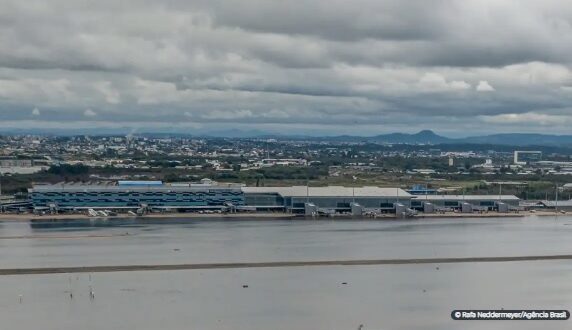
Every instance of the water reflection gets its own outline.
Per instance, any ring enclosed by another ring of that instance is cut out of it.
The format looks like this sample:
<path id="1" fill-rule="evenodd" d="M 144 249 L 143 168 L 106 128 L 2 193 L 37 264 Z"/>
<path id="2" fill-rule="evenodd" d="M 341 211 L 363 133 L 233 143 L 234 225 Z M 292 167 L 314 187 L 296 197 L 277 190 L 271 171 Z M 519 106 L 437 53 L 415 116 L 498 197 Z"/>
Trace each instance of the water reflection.
<path id="1" fill-rule="evenodd" d="M 463 322 L 450 320 L 450 310 L 457 308 L 567 308 L 571 303 L 572 286 L 566 275 L 572 270 L 572 266 L 556 262 L 446 265 L 437 270 L 431 265 L 419 265 L 376 267 L 348 267 L 301 269 L 228 270 L 113 273 L 100 274 L 72 276 L 64 275 L 13 276 L 0 278 L 0 313 L 4 325 L 25 329 L 67 330 L 78 329 L 242 329 L 246 330 L 287 329 L 357 329 L 361 323 L 364 330 L 371 329 L 562 329 L 567 327 L 567 322 Z M 23 297 L 22 304 L 18 303 L 19 294 Z"/>
<path id="2" fill-rule="evenodd" d="M 363 323 L 363 329 L 484 329 L 562 329 L 568 323 L 550 322 L 455 322 L 448 317 L 452 309 L 485 308 L 570 308 L 572 301 L 571 263 L 567 261 L 537 262 L 481 263 L 430 265 L 370 266 L 132 272 L 118 273 L 0 276 L 0 315 L 3 325 L 19 329 L 67 330 L 78 329 L 249 329 L 356 329 Z M 511 219 L 442 219 L 407 221 L 317 221 L 265 220 L 237 221 L 170 219 L 133 219 L 14 222 L 0 222 L 0 237 L 23 235 L 23 239 L 0 239 L 0 254 L 3 268 L 103 265 L 156 264 L 265 261 L 492 256 L 560 254 L 572 254 L 572 229 L 570 217 L 548 218 L 533 218 Z"/>

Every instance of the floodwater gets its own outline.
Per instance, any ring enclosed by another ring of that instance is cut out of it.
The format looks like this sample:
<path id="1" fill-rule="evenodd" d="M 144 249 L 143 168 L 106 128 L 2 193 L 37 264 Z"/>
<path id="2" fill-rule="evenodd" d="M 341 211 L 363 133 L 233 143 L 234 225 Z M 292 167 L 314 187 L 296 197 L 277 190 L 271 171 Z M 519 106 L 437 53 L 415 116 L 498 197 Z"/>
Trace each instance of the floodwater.
<path id="1" fill-rule="evenodd" d="M 362 324 L 364 329 L 558 329 L 572 328 L 571 321 L 452 321 L 449 315 L 453 309 L 572 309 L 572 261 L 567 260 L 521 262 L 312 267 L 116 272 L 112 273 L 28 275 L 0 276 L 0 328 L 29 330 L 122 329 L 162 330 L 179 329 L 357 329 Z M 20 268 L 112 265 L 339 260 L 412 258 L 479 257 L 572 254 L 572 216 L 544 217 L 468 219 L 430 219 L 397 221 L 349 220 L 191 220 L 187 219 L 87 220 L 48 222 L 0 222 L 0 268 Z"/>

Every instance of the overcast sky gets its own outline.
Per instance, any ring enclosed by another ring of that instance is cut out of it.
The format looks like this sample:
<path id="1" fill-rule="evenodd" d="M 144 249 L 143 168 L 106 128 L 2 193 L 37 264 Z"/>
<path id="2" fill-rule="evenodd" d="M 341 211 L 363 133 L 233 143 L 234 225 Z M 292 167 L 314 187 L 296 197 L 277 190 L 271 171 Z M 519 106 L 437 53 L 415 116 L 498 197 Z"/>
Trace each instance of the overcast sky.
<path id="1" fill-rule="evenodd" d="M 230 128 L 284 133 L 370 135 L 397 131 L 410 132 L 428 128 L 449 136 L 502 132 L 542 132 L 572 134 L 572 2 L 544 0 L 422 0 L 418 1 L 352 0 L 302 0 L 288 1 L 254 0 L 227 1 L 207 0 L 139 1 L 131 0 L 0 0 L 0 128 L 36 128 L 127 127 L 135 130 L 186 131 L 222 130 Z"/>

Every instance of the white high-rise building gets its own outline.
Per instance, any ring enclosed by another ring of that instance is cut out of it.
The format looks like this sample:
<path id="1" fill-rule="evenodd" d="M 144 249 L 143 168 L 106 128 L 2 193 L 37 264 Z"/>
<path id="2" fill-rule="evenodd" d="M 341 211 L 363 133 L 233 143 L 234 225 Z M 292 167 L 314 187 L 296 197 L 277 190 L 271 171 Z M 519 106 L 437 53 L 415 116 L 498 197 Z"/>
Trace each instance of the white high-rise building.
<path id="1" fill-rule="evenodd" d="M 542 152 L 540 151 L 514 151 L 514 158 L 513 163 L 519 165 L 525 165 L 531 163 L 540 161 L 542 158 Z"/>

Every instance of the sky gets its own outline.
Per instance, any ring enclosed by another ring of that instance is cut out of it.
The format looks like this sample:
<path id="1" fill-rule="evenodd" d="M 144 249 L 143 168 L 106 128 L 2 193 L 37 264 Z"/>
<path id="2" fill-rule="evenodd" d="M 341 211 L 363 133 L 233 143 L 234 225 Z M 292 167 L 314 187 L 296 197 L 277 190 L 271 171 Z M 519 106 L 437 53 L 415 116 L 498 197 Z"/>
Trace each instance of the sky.
<path id="1" fill-rule="evenodd" d="M 166 0 L 162 1 L 108 0 L 0 0 L 0 130 L 127 129 L 133 131 L 209 132 L 234 129 L 250 132 L 260 131 L 282 134 L 333 135 L 373 135 L 394 132 L 415 132 L 426 128 L 451 137 L 506 132 L 529 132 L 571 134 L 572 114 L 572 1 L 536 0 L 307 0 L 285 1 L 263 0 Z"/>

